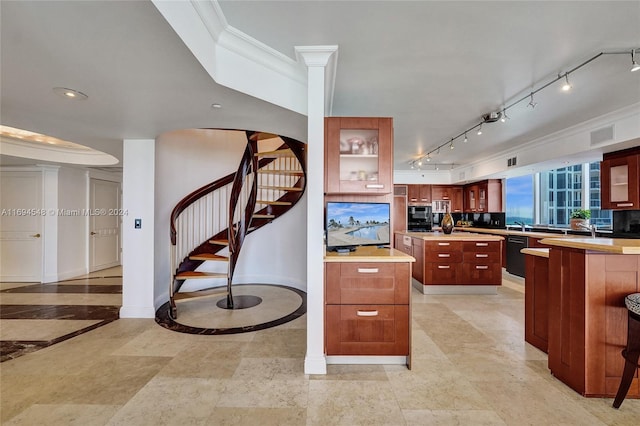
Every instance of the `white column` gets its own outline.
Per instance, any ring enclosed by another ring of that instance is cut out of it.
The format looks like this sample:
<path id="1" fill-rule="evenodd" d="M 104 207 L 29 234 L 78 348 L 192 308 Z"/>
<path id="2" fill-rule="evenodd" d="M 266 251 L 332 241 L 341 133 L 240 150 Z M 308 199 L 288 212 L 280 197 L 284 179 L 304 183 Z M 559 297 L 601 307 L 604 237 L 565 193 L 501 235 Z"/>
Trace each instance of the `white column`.
<path id="1" fill-rule="evenodd" d="M 313 46 L 309 47 L 296 47 L 296 53 L 308 67 L 308 134 L 307 157 L 307 313 L 307 349 L 304 368 L 305 374 L 326 374 L 326 360 L 324 352 L 324 269 L 323 260 L 324 254 L 323 237 L 324 219 L 323 215 L 324 195 L 324 123 L 326 99 L 325 70 L 332 56 L 337 55 L 337 46 Z"/>
<path id="2" fill-rule="evenodd" d="M 43 242 L 43 262 L 42 283 L 58 282 L 58 215 L 51 212 L 57 212 L 58 206 L 58 189 L 59 185 L 58 180 L 59 170 L 60 166 L 47 166 L 40 166 L 43 174 L 43 183 L 42 187 L 43 193 L 43 202 L 42 207 L 49 213 L 43 217 L 43 230 L 42 234 Z"/>
<path id="3" fill-rule="evenodd" d="M 122 218 L 123 303 L 120 312 L 120 318 L 155 318 L 154 297 L 154 198 L 155 170 L 155 140 L 123 140 L 123 163 L 122 208 L 126 213 Z M 141 227 L 137 230 L 134 225 L 136 219 L 141 219 Z"/>

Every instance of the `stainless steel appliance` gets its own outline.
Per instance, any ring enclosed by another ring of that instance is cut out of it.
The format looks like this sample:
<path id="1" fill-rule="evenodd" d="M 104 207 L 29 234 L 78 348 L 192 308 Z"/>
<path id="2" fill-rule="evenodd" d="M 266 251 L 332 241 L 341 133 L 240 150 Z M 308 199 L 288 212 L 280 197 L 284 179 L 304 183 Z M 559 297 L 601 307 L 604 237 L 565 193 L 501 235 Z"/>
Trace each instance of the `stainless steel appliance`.
<path id="1" fill-rule="evenodd" d="M 407 223 L 407 230 L 417 232 L 427 232 L 432 230 L 432 211 L 431 206 L 408 206 Z"/>

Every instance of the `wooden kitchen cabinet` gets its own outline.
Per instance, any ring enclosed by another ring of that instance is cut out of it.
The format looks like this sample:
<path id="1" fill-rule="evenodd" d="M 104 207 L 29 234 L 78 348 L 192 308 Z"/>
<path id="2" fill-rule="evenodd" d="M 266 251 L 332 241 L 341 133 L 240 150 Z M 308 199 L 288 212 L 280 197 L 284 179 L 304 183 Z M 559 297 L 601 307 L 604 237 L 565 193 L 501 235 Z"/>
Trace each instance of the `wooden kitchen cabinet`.
<path id="1" fill-rule="evenodd" d="M 390 194 L 393 190 L 393 125 L 392 118 L 334 117 L 326 117 L 325 122 L 325 194 Z"/>
<path id="2" fill-rule="evenodd" d="M 425 184 L 413 184 L 408 186 L 408 205 L 422 205 L 426 203 L 431 203 L 432 199 L 431 189 L 431 185 Z"/>
<path id="3" fill-rule="evenodd" d="M 450 212 L 462 212 L 464 203 L 463 202 L 463 189 L 461 186 L 451 185 L 431 185 L 431 197 L 432 201 L 438 200 L 449 201 L 450 203 Z"/>
<path id="4" fill-rule="evenodd" d="M 403 231 L 407 230 L 407 185 L 394 185 L 392 231 L 392 237 L 397 232 Z M 398 248 L 395 244 L 394 247 Z"/>
<path id="5" fill-rule="evenodd" d="M 388 355 L 410 356 L 410 288 L 411 262 L 335 262 L 325 263 L 325 323 L 326 355 Z"/>
<path id="6" fill-rule="evenodd" d="M 503 212 L 502 193 L 502 182 L 498 179 L 491 179 L 478 182 L 464 187 L 464 198 L 465 202 L 464 209 L 465 212 L 474 213 Z"/>
<path id="7" fill-rule="evenodd" d="M 601 164 L 601 208 L 615 210 L 636 210 L 640 209 L 640 148 L 632 148 L 634 149 L 620 151 L 604 155 Z"/>

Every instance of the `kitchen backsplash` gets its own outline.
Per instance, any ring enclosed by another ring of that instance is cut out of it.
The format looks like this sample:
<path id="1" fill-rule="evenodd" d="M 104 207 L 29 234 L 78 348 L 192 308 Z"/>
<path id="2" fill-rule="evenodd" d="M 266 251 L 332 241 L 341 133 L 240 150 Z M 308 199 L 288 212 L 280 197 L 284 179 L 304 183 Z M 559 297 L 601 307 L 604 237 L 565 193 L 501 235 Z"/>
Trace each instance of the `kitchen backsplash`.
<path id="1" fill-rule="evenodd" d="M 471 223 L 475 227 L 504 229 L 506 226 L 506 214 L 502 212 L 503 213 L 452 213 L 454 224 L 458 224 L 460 221 Z M 433 213 L 433 226 L 439 226 L 442 220 L 443 213 Z"/>
<path id="2" fill-rule="evenodd" d="M 636 238 L 640 238 L 640 210 L 613 210 L 613 233 L 615 237 Z"/>

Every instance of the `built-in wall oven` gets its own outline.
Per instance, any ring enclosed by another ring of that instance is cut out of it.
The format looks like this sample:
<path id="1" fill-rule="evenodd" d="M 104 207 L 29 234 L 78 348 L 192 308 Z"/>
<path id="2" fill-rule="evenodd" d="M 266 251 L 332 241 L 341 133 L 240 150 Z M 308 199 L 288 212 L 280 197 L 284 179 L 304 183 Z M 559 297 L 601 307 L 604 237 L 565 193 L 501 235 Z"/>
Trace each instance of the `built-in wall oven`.
<path id="1" fill-rule="evenodd" d="M 407 230 L 417 232 L 427 232 L 432 230 L 432 213 L 431 206 L 408 206 L 407 225 Z"/>

